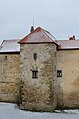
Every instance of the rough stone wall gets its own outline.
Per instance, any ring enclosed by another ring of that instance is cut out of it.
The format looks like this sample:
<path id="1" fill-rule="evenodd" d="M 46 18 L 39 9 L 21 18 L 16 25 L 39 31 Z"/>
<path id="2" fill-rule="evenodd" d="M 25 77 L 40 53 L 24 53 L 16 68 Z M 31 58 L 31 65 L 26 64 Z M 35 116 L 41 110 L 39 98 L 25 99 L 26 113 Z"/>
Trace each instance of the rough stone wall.
<path id="1" fill-rule="evenodd" d="M 22 109 L 36 111 L 53 111 L 55 109 L 56 105 L 56 45 L 54 44 L 21 44 L 20 61 L 20 78 L 21 82 L 20 99 L 20 108 Z M 32 71 L 34 70 L 38 70 L 38 78 L 32 78 Z M 37 53 L 37 58 L 35 61 L 33 57 L 34 53 Z"/>
<path id="2" fill-rule="evenodd" d="M 57 87 L 58 87 L 57 95 L 58 93 L 57 100 L 59 109 L 60 108 L 79 108 L 79 57 L 78 53 L 79 55 L 79 50 L 61 50 L 63 51 L 58 51 L 57 54 L 57 68 L 58 70 L 62 70 L 62 77 L 58 77 L 57 79 L 58 85 Z"/>
<path id="3" fill-rule="evenodd" d="M 0 101 L 11 102 L 19 103 L 18 102 L 19 97 L 18 99 L 19 96 L 19 69 L 20 55 L 15 53 L 16 54 L 9 54 L 5 53 L 7 54 L 0 54 Z"/>

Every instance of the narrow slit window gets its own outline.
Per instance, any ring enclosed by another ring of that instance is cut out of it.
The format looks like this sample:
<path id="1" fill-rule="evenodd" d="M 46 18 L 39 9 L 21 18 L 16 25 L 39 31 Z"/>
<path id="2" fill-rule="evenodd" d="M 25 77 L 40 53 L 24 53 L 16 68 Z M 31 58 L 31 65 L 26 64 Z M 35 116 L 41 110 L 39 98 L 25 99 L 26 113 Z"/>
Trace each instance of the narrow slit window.
<path id="1" fill-rule="evenodd" d="M 62 77 L 62 70 L 57 70 L 57 77 Z"/>
<path id="2" fill-rule="evenodd" d="M 7 60 L 7 56 L 5 56 L 5 60 Z"/>
<path id="3" fill-rule="evenodd" d="M 38 59 L 37 58 L 37 53 L 34 53 L 33 56 L 34 60 Z"/>
<path id="4" fill-rule="evenodd" d="M 37 70 L 33 70 L 32 73 L 32 78 L 38 78 L 38 71 Z"/>

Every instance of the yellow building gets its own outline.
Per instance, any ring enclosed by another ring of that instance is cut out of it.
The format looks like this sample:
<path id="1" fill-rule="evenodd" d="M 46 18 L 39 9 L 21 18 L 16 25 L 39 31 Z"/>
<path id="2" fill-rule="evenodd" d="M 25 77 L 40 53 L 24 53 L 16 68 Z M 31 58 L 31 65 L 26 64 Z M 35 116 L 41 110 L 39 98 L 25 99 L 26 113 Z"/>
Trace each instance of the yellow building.
<path id="1" fill-rule="evenodd" d="M 59 45 L 58 49 L 57 50 L 57 71 L 58 75 L 57 73 L 58 77 L 57 75 L 58 85 L 58 105 L 60 108 L 62 104 L 62 107 L 67 108 L 79 108 L 79 40 L 75 39 L 75 36 L 72 37 L 67 40 L 61 40 L 57 41 Z"/>

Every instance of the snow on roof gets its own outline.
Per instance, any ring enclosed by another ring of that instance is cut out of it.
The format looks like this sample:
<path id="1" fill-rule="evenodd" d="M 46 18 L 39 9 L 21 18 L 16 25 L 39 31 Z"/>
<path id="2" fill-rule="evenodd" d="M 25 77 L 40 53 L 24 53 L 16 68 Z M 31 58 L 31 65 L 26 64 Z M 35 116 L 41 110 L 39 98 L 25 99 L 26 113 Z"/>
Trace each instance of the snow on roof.
<path id="1" fill-rule="evenodd" d="M 59 45 L 58 49 L 79 49 L 79 40 L 56 40 L 56 41 Z"/>
<path id="2" fill-rule="evenodd" d="M 2 40 L 4 41 L 0 42 L 0 52 L 20 52 L 20 46 L 17 42 L 20 40 Z"/>
<path id="3" fill-rule="evenodd" d="M 0 40 L 0 47 L 1 45 L 3 41 L 4 40 Z"/>
<path id="4" fill-rule="evenodd" d="M 56 40 L 54 36 L 53 36 L 47 31 L 39 27 L 37 28 L 25 37 L 19 42 L 20 44 L 23 43 L 53 43 L 58 44 L 54 41 Z"/>
<path id="5" fill-rule="evenodd" d="M 43 29 L 43 30 L 47 35 L 50 39 L 51 37 L 51 41 L 52 39 L 55 43 L 56 38 L 49 32 Z"/>

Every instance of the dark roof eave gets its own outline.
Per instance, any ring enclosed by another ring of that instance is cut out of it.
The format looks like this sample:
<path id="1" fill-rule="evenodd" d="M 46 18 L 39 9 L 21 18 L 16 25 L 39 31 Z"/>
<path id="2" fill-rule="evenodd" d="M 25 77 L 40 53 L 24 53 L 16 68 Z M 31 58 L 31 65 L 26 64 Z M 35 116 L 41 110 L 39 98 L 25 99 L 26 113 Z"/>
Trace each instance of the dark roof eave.
<path id="1" fill-rule="evenodd" d="M 58 46 L 59 46 L 58 43 L 54 42 L 19 42 L 17 43 L 24 44 L 42 44 L 49 43 L 53 43 Z"/>
<path id="2" fill-rule="evenodd" d="M 59 50 L 79 50 L 79 48 L 62 48 L 60 49 L 56 49 Z"/>
<path id="3" fill-rule="evenodd" d="M 15 51 L 13 52 L 0 52 L 0 54 L 20 54 L 20 51 Z"/>

